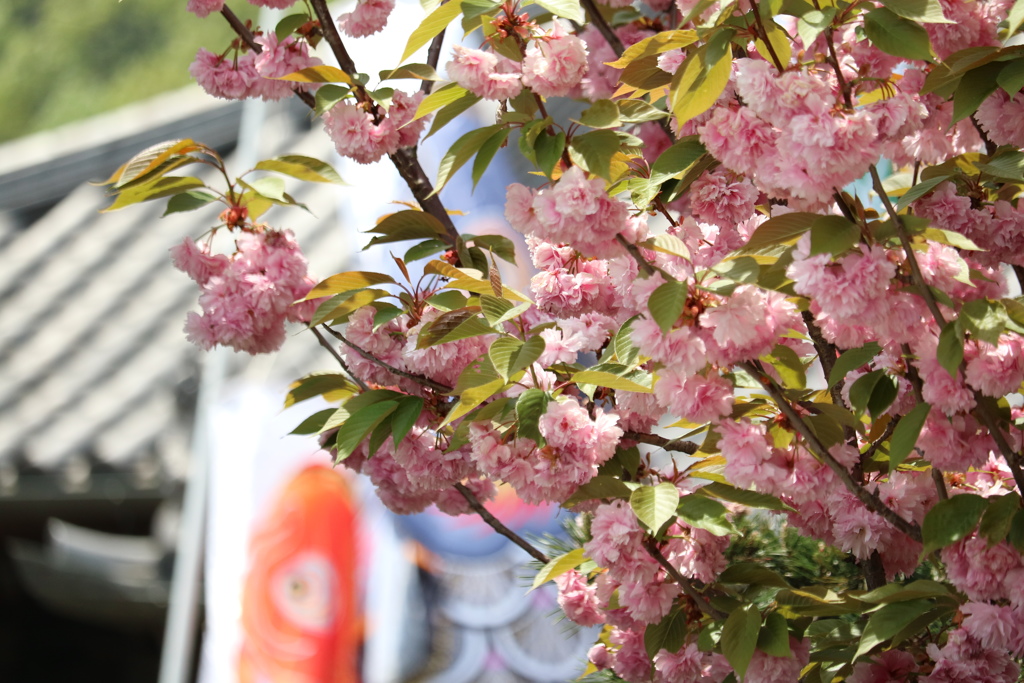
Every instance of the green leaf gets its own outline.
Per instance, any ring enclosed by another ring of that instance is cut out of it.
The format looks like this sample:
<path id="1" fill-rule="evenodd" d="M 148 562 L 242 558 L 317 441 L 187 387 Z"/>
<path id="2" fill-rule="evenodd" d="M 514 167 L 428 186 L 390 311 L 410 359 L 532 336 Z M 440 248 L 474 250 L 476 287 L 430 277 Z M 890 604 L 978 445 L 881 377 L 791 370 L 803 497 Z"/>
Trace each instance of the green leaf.
<path id="1" fill-rule="evenodd" d="M 523 344 L 520 340 L 509 337 L 498 337 L 491 345 L 488 351 L 488 355 L 492 364 L 502 378 L 507 381 L 512 373 L 510 368 L 514 363 L 514 359 L 518 356 Z"/>
<path id="2" fill-rule="evenodd" d="M 1012 36 L 1020 27 L 1024 22 L 1024 0 L 1017 0 L 1009 12 L 1007 18 L 1007 25 L 1006 37 Z"/>
<path id="3" fill-rule="evenodd" d="M 344 375 L 333 373 L 313 373 L 293 382 L 290 386 L 284 402 L 285 408 L 317 396 L 322 396 L 329 401 L 337 401 L 348 397 L 355 393 L 358 388 Z"/>
<path id="4" fill-rule="evenodd" d="M 953 124 L 973 114 L 985 99 L 991 95 L 999 87 L 996 80 L 1004 65 L 998 62 L 991 62 L 967 72 L 961 80 L 954 93 Z"/>
<path id="5" fill-rule="evenodd" d="M 585 126 L 596 129 L 617 128 L 622 124 L 619 107 L 616 103 L 606 99 L 602 99 L 596 101 L 587 109 L 582 112 L 577 122 Z"/>
<path id="6" fill-rule="evenodd" d="M 680 126 L 709 109 L 715 102 L 725 89 L 731 72 L 732 56 L 728 41 L 725 40 L 726 51 L 722 54 L 712 57 L 708 48 L 702 48 L 687 58 L 682 66 L 672 78 L 670 92 L 670 109 L 677 119 Z M 725 34 L 725 30 L 718 33 Z"/>
<path id="7" fill-rule="evenodd" d="M 976 164 L 977 168 L 989 174 L 1002 179 L 1021 182 L 1024 181 L 1024 152 L 1016 151 L 1009 151 L 997 155 L 988 162 Z"/>
<path id="8" fill-rule="evenodd" d="M 788 658 L 792 657 L 789 640 L 788 622 L 779 612 L 772 612 L 767 616 L 758 636 L 756 648 L 769 655 L 776 657 Z"/>
<path id="9" fill-rule="evenodd" d="M 550 177 L 559 161 L 565 148 L 566 137 L 564 132 L 558 130 L 554 135 L 550 135 L 546 130 L 542 130 L 535 140 L 534 149 L 537 165 L 546 176 Z"/>
<path id="10" fill-rule="evenodd" d="M 626 48 L 622 55 L 615 62 L 609 62 L 608 66 L 618 69 L 625 68 L 631 63 L 641 58 L 655 56 L 674 49 L 685 47 L 696 42 L 698 38 L 697 32 L 690 30 L 674 30 L 672 31 L 664 31 L 648 37 Z"/>
<path id="11" fill-rule="evenodd" d="M 192 211 L 207 205 L 212 202 L 217 200 L 216 196 L 207 192 L 199 190 L 193 190 L 177 194 L 171 197 L 168 202 L 166 210 L 163 216 L 175 213 Z"/>
<path id="12" fill-rule="evenodd" d="M 260 161 L 254 168 L 258 170 L 277 172 L 302 180 L 310 182 L 329 183 L 344 185 L 344 182 L 331 165 L 312 157 L 297 155 L 287 155 L 272 159 Z"/>
<path id="13" fill-rule="evenodd" d="M 327 84 L 319 87 L 315 94 L 315 98 L 314 113 L 318 116 L 323 114 L 345 99 L 351 91 L 350 87 L 331 84 Z"/>
<path id="14" fill-rule="evenodd" d="M 849 392 L 849 400 L 851 405 L 858 414 L 863 413 L 867 408 L 875 389 L 881 381 L 885 380 L 887 376 L 884 370 L 874 370 L 858 378 L 851 386 Z"/>
<path id="15" fill-rule="evenodd" d="M 427 115 L 466 96 L 475 97 L 464 88 L 455 83 L 450 83 L 435 90 L 421 101 L 412 120 L 414 121 Z"/>
<path id="16" fill-rule="evenodd" d="M 935 189 L 939 185 L 949 179 L 950 175 L 945 174 L 936 176 L 920 182 L 908 190 L 899 200 L 896 206 L 897 211 L 901 211 L 907 207 L 914 201 Z"/>
<path id="17" fill-rule="evenodd" d="M 781 575 L 774 571 L 753 562 L 741 562 L 731 565 L 719 575 L 718 582 L 726 584 L 740 584 L 781 588 L 791 588 L 790 584 Z"/>
<path id="18" fill-rule="evenodd" d="M 457 340 L 493 333 L 492 329 L 480 316 L 480 308 L 472 306 L 443 313 L 421 330 L 417 343 L 417 348 L 421 349 Z"/>
<path id="19" fill-rule="evenodd" d="M 623 375 L 604 370 L 586 370 L 578 372 L 573 376 L 572 381 L 577 384 L 589 384 L 614 389 L 649 394 L 653 392 L 651 375 L 645 371 L 635 370 L 631 371 L 627 368 L 622 368 Z"/>
<path id="20" fill-rule="evenodd" d="M 973 337 L 994 345 L 998 345 L 1000 336 L 1005 330 L 1009 320 L 1006 310 L 1001 303 L 990 301 L 986 299 L 975 299 L 964 304 L 959 319 L 971 333 Z"/>
<path id="21" fill-rule="evenodd" d="M 860 238 L 860 230 L 857 225 L 840 216 L 820 216 L 810 227 L 811 243 L 810 255 L 825 253 L 840 255 L 858 243 Z"/>
<path id="22" fill-rule="evenodd" d="M 429 138 L 446 126 L 446 125 L 476 104 L 483 98 L 468 92 L 452 102 L 445 105 L 438 111 L 425 138 Z"/>
<path id="23" fill-rule="evenodd" d="M 944 16 L 939 0 L 883 0 L 882 4 L 896 14 L 907 19 L 924 23 L 953 23 Z"/>
<path id="24" fill-rule="evenodd" d="M 922 403 L 917 405 L 909 412 L 901 418 L 894 430 L 890 441 L 889 456 L 889 472 L 895 471 L 913 451 L 923 425 L 932 407 L 927 403 Z"/>
<path id="25" fill-rule="evenodd" d="M 836 361 L 830 374 L 828 385 L 830 389 L 843 380 L 850 371 L 860 368 L 874 359 L 882 350 L 876 342 L 870 342 L 862 347 L 845 351 Z"/>
<path id="26" fill-rule="evenodd" d="M 341 83 L 352 84 L 353 80 L 351 76 L 337 67 L 326 65 L 318 65 L 304 68 L 281 77 L 275 77 L 275 80 L 281 80 L 293 82 L 308 83 Z"/>
<path id="27" fill-rule="evenodd" d="M 559 557 L 550 560 L 538 573 L 534 579 L 531 589 L 535 589 L 547 582 L 556 578 L 578 567 L 586 561 L 583 548 L 577 548 Z"/>
<path id="28" fill-rule="evenodd" d="M 565 501 L 564 506 L 570 508 L 579 503 L 584 501 L 598 499 L 628 499 L 633 491 L 619 478 L 611 476 L 598 475 L 577 489 L 569 499 Z"/>
<path id="29" fill-rule="evenodd" d="M 717 536 L 726 536 L 737 531 L 727 517 L 728 513 L 727 508 L 716 500 L 702 496 L 694 495 L 688 495 L 681 498 L 677 507 L 677 514 L 691 526 L 703 529 Z"/>
<path id="30" fill-rule="evenodd" d="M 432 194 L 439 192 L 445 185 L 454 173 L 468 161 L 501 126 L 493 125 L 468 132 L 460 137 L 452 146 L 444 156 L 439 167 L 437 182 Z"/>
<path id="31" fill-rule="evenodd" d="M 675 653 L 685 645 L 686 637 L 689 631 L 686 611 L 674 607 L 669 613 L 656 624 L 648 624 L 644 633 L 645 649 L 649 658 L 653 659 L 658 652 L 663 649 L 671 653 Z"/>
<path id="32" fill-rule="evenodd" d="M 246 185 L 261 196 L 276 202 L 285 202 L 285 183 L 281 178 L 275 177 L 266 177 L 249 181 Z"/>
<path id="33" fill-rule="evenodd" d="M 988 506 L 981 519 L 979 527 L 979 535 L 985 538 L 990 546 L 999 543 L 1006 539 L 1011 529 L 1014 517 L 1021 508 L 1021 498 L 1017 493 L 1011 492 L 1001 496 L 993 496 L 988 499 Z"/>
<path id="34" fill-rule="evenodd" d="M 388 275 L 380 273 L 359 271 L 351 271 L 333 275 L 317 284 L 306 296 L 304 300 L 314 299 L 369 287 L 380 284 L 395 283 L 394 279 Z"/>
<path id="35" fill-rule="evenodd" d="M 996 79 L 998 85 L 1012 98 L 1024 87 L 1024 59 L 1017 59 L 1006 64 Z M 1016 7 L 1020 7 L 1024 11 L 1024 0 L 1018 0 Z"/>
<path id="36" fill-rule="evenodd" d="M 424 81 L 437 81 L 441 80 L 435 69 L 428 64 L 420 63 L 411 63 L 400 66 L 392 70 L 379 71 L 379 77 L 380 81 L 396 79 L 412 79 Z"/>
<path id="37" fill-rule="evenodd" d="M 661 527 L 674 517 L 680 500 L 679 492 L 675 485 L 669 482 L 664 482 L 654 486 L 642 486 L 633 491 L 630 500 L 630 505 L 639 520 L 650 529 L 652 533 L 657 533 Z"/>
<path id="38" fill-rule="evenodd" d="M 883 7 L 872 10 L 865 15 L 864 24 L 865 33 L 874 46 L 891 55 L 915 60 L 930 61 L 934 59 L 928 35 L 924 28 L 911 20 L 903 18 Z"/>
<path id="39" fill-rule="evenodd" d="M 490 251 L 500 258 L 512 264 L 516 264 L 515 255 L 515 245 L 509 238 L 502 235 L 492 234 L 486 235 L 476 235 L 471 237 L 467 234 L 465 239 L 471 239 L 474 245 L 486 251 Z"/>
<path id="40" fill-rule="evenodd" d="M 578 0 L 533 0 L 534 3 L 555 15 L 580 24 L 584 23 L 586 19 L 582 9 Z"/>
<path id="41" fill-rule="evenodd" d="M 424 407 L 424 398 L 409 396 L 399 400 L 398 405 L 391 418 L 390 428 L 394 446 L 397 447 L 417 421 Z"/>
<path id="42" fill-rule="evenodd" d="M 538 428 L 539 419 L 546 411 L 551 398 L 546 392 L 535 388 L 530 388 L 523 392 L 516 401 L 517 431 L 517 437 L 528 438 L 539 444 L 543 444 L 544 440 Z"/>
<path id="43" fill-rule="evenodd" d="M 668 180 L 681 174 L 706 152 L 706 148 L 695 138 L 688 138 L 674 144 L 666 150 L 657 158 L 652 166 L 650 179 L 652 183 L 657 184 L 663 183 Z"/>
<path id="44" fill-rule="evenodd" d="M 974 530 L 987 506 L 987 500 L 974 494 L 959 494 L 938 503 L 925 515 L 921 530 L 924 543 L 923 556 L 965 538 Z"/>
<path id="45" fill-rule="evenodd" d="M 292 430 L 289 434 L 302 435 L 307 435 L 319 433 L 326 423 L 328 418 L 335 413 L 336 408 L 329 408 L 317 412 L 303 420 L 299 425 Z"/>
<path id="46" fill-rule="evenodd" d="M 755 649 L 761 627 L 761 617 L 754 605 L 745 605 L 734 610 L 729 616 L 724 625 L 720 642 L 723 654 L 740 679 L 744 677 Z"/>
<path id="47" fill-rule="evenodd" d="M 959 367 L 963 359 L 964 351 L 964 333 L 959 321 L 951 321 L 945 326 L 940 333 L 937 351 L 937 360 L 950 375 L 955 378 Z"/>
<path id="48" fill-rule="evenodd" d="M 503 128 L 495 133 L 482 144 L 474 162 L 472 170 L 472 180 L 474 189 L 496 154 L 505 144 L 511 131 L 511 128 Z"/>
<path id="49" fill-rule="evenodd" d="M 813 9 L 804 13 L 799 17 L 797 25 L 797 31 L 805 46 L 814 42 L 818 35 L 830 26 L 836 14 L 836 8 L 827 6 L 820 10 Z"/>
<path id="50" fill-rule="evenodd" d="M 769 494 L 740 489 L 724 483 L 714 482 L 700 488 L 695 492 L 703 495 L 710 496 L 749 507 L 772 510 L 791 510 L 791 508 L 776 497 Z"/>
<path id="51" fill-rule="evenodd" d="M 660 285 L 651 295 L 648 301 L 648 308 L 652 317 L 665 335 L 669 332 L 681 316 L 688 294 L 688 286 L 685 282 L 672 281 Z"/>
<path id="52" fill-rule="evenodd" d="M 639 348 L 633 343 L 631 335 L 631 325 L 635 317 L 624 323 L 616 334 L 613 340 L 615 358 L 621 364 L 628 367 L 632 367 L 637 363 L 640 353 Z"/>
<path id="53" fill-rule="evenodd" d="M 449 245 L 442 240 L 430 239 L 419 243 L 409 248 L 406 252 L 403 259 L 407 264 L 417 260 L 431 256 L 447 249 Z"/>
<path id="54" fill-rule="evenodd" d="M 656 251 L 671 254 L 689 260 L 691 256 L 688 249 L 681 239 L 674 235 L 666 234 L 655 235 L 648 240 L 647 244 Z"/>
<path id="55" fill-rule="evenodd" d="M 766 357 L 768 361 L 776 370 L 779 374 L 784 386 L 791 389 L 803 389 L 806 385 L 806 379 L 805 368 L 799 357 L 793 349 L 783 344 L 777 344 L 773 349 L 770 355 Z"/>
<path id="56" fill-rule="evenodd" d="M 1019 553 L 1024 553 L 1024 510 L 1018 510 L 1013 516 L 1010 529 L 1008 534 L 1007 539 Z"/>
<path id="57" fill-rule="evenodd" d="M 795 212 L 774 217 L 762 224 L 756 229 L 748 242 L 744 247 L 743 251 L 754 251 L 778 245 L 795 243 L 797 239 L 810 229 L 820 216 L 818 214 L 803 212 Z"/>
<path id="58" fill-rule="evenodd" d="M 620 149 L 620 140 L 613 130 L 596 130 L 582 135 L 574 136 L 569 146 L 571 159 L 576 163 L 591 173 L 610 181 L 611 159 Z"/>
<path id="59" fill-rule="evenodd" d="M 450 311 L 465 308 L 468 304 L 468 300 L 466 296 L 460 292 L 453 290 L 446 290 L 433 295 L 426 300 L 426 303 L 442 311 Z"/>
<path id="60" fill-rule="evenodd" d="M 880 418 L 896 399 L 898 395 L 899 386 L 896 378 L 888 375 L 884 374 L 874 386 L 870 396 L 867 402 L 867 410 L 874 419 Z"/>
<path id="61" fill-rule="evenodd" d="M 376 244 L 403 241 L 414 239 L 428 239 L 435 238 L 445 233 L 445 228 L 439 220 L 430 214 L 423 211 L 410 209 L 397 212 L 384 217 L 367 233 L 374 233 L 380 235 L 373 238 L 364 249 Z"/>
<path id="62" fill-rule="evenodd" d="M 429 42 L 446 28 L 451 21 L 461 14 L 462 10 L 461 3 L 456 0 L 451 1 L 441 5 L 431 12 L 412 33 L 409 38 L 400 61 L 404 62 L 408 59 L 418 50 Z"/>
<path id="63" fill-rule="evenodd" d="M 368 434 L 397 409 L 399 402 L 392 400 L 386 400 L 366 406 L 351 415 L 339 428 L 337 436 L 337 455 L 334 463 L 341 462 L 351 455 Z"/>
<path id="64" fill-rule="evenodd" d="M 641 100 L 622 100 L 618 104 L 621 120 L 626 123 L 640 123 L 659 120 L 669 117 L 668 113 L 657 108 Z"/>
<path id="65" fill-rule="evenodd" d="M 205 186 L 204 182 L 198 178 L 192 177 L 163 176 L 149 182 L 123 190 L 117 196 L 114 202 L 108 207 L 102 210 L 103 213 L 110 212 L 133 204 L 165 197 L 176 195 Z"/>
<path id="66" fill-rule="evenodd" d="M 918 617 L 932 608 L 933 603 L 928 600 L 922 599 L 885 605 L 870 616 L 864 628 L 856 651 L 855 658 L 867 653 L 880 644 L 893 637 Z"/>

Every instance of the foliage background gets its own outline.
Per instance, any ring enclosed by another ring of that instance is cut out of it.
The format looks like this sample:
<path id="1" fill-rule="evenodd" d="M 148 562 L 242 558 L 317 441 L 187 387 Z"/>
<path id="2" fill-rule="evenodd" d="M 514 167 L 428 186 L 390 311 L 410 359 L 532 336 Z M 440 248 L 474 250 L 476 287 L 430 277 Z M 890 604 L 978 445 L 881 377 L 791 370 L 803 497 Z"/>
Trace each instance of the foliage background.
<path id="1" fill-rule="evenodd" d="M 213 50 L 227 45 L 233 36 L 225 21 L 206 21 L 184 11 L 182 0 L 3 0 L 0 4 L 0 26 L 4 29 L 0 47 L 0 92 L 4 93 L 0 110 L 0 142 L 74 121 L 188 84 L 192 80 L 186 69 L 200 46 Z M 245 3 L 234 3 L 243 18 L 255 17 L 255 8 Z"/>

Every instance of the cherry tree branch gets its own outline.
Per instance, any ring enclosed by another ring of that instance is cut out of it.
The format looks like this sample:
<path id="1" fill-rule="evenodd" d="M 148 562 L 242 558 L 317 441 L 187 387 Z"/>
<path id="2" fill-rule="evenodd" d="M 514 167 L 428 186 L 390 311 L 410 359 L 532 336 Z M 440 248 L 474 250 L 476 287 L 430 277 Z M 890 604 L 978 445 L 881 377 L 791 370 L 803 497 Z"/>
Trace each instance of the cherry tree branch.
<path id="1" fill-rule="evenodd" d="M 438 392 L 447 394 L 451 392 L 452 388 L 421 375 L 405 371 L 395 367 L 377 358 L 370 353 L 362 349 L 349 340 L 342 334 L 325 324 L 323 328 L 338 340 L 354 350 L 366 359 L 391 372 L 392 374 L 409 379 L 423 386 Z"/>
<path id="2" fill-rule="evenodd" d="M 948 324 L 938 307 L 936 299 L 925 281 L 912 249 L 907 231 L 900 217 L 896 212 L 883 186 L 875 165 L 870 165 L 870 171 L 875 191 L 880 197 L 895 226 L 914 278 L 936 323 L 943 329 Z M 991 411 L 984 396 L 977 391 L 972 391 L 977 407 L 977 413 L 991 434 L 1000 452 L 1011 471 L 1018 490 L 1024 493 L 1024 469 L 1021 465 L 1019 453 L 1014 452 L 1002 431 L 996 417 Z M 961 375 L 966 376 L 964 360 L 959 369 Z"/>
<path id="3" fill-rule="evenodd" d="M 617 57 L 621 56 L 625 49 L 622 42 L 600 12 L 594 0 L 581 0 L 580 3 L 585 10 L 592 23 L 598 30 L 615 53 Z"/>
<path id="4" fill-rule="evenodd" d="M 671 439 L 658 435 L 640 432 L 630 431 L 626 431 L 621 438 L 659 447 L 667 451 L 673 451 L 680 452 L 691 455 L 697 452 L 699 448 L 699 444 L 689 441 L 684 441 L 680 439 Z"/>
<path id="5" fill-rule="evenodd" d="M 440 33 L 434 37 L 428 49 L 427 59 L 426 63 L 436 71 L 439 61 L 441 51 L 446 32 L 443 28 Z M 424 80 L 421 85 L 421 90 L 426 96 L 431 93 L 433 86 L 433 82 L 428 80 Z"/>
<path id="6" fill-rule="evenodd" d="M 317 338 L 320 344 L 329 351 L 343 369 L 363 391 L 368 391 L 368 386 L 354 373 L 353 373 L 346 363 L 343 358 L 316 327 L 311 327 L 310 329 Z"/>
<path id="7" fill-rule="evenodd" d="M 725 619 L 728 615 L 714 608 L 708 601 L 695 587 L 692 582 L 681 574 L 677 568 L 670 563 L 658 547 L 654 539 L 649 537 L 644 539 L 644 547 L 648 554 L 659 563 L 674 582 L 678 584 L 686 596 L 690 598 L 702 612 L 717 620 Z"/>
<path id="8" fill-rule="evenodd" d="M 916 541 L 921 542 L 922 538 L 920 529 L 917 525 L 902 518 L 882 502 L 877 495 L 869 491 L 855 481 L 847 470 L 832 456 L 803 419 L 793 408 L 780 389 L 770 377 L 749 362 L 743 362 L 738 365 L 759 382 L 772 398 L 791 425 L 802 437 L 812 452 L 834 472 L 847 489 L 857 497 L 866 507 L 880 516 L 900 531 Z"/>
<path id="9" fill-rule="evenodd" d="M 461 483 L 456 483 L 455 487 L 465 499 L 472 510 L 486 523 L 498 533 L 504 536 L 521 548 L 532 557 L 545 565 L 551 560 L 545 554 L 506 526 L 485 508 L 483 504 L 478 500 L 471 490 Z"/>

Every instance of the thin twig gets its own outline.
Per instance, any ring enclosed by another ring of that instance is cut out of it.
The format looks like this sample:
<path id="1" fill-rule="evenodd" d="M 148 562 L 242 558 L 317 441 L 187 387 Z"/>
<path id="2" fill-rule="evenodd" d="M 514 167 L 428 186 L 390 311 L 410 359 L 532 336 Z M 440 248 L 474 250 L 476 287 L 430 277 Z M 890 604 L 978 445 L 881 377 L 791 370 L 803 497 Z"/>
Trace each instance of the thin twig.
<path id="1" fill-rule="evenodd" d="M 455 487 L 465 499 L 472 510 L 486 523 L 498 533 L 504 536 L 524 550 L 532 557 L 545 565 L 551 560 L 545 554 L 507 527 L 484 507 L 484 506 L 466 486 L 456 482 Z"/>
<path id="2" fill-rule="evenodd" d="M 657 272 L 663 277 L 666 282 L 671 282 L 677 279 L 660 267 L 646 260 L 636 245 L 630 243 L 620 234 L 616 234 L 615 240 L 625 248 L 628 253 L 632 256 L 637 263 L 640 270 L 647 277 Z"/>
<path id="3" fill-rule="evenodd" d="M 405 371 L 395 367 L 377 358 L 368 352 L 362 349 L 349 340 L 340 333 L 325 324 L 323 328 L 337 339 L 360 354 L 366 359 L 372 362 L 394 374 L 411 380 L 421 385 L 445 394 L 452 392 L 452 388 L 421 375 Z"/>
<path id="4" fill-rule="evenodd" d="M 696 443 L 679 439 L 670 439 L 658 435 L 632 431 L 626 431 L 621 438 L 625 439 L 656 446 L 668 451 L 673 451 L 680 452 L 691 455 L 697 452 L 700 446 Z"/>
<path id="5" fill-rule="evenodd" d="M 785 65 L 783 65 L 769 37 L 758 7 L 755 0 L 750 0 L 755 20 L 763 42 L 767 48 L 774 63 L 780 73 L 785 72 Z"/>
<path id="6" fill-rule="evenodd" d="M 725 619 L 728 615 L 714 608 L 700 592 L 696 590 L 692 582 L 681 574 L 678 569 L 671 564 L 657 546 L 653 538 L 644 539 L 644 546 L 649 555 L 659 563 L 673 580 L 696 605 L 701 611 L 717 620 Z"/>
<path id="7" fill-rule="evenodd" d="M 809 449 L 834 472 L 847 489 L 857 497 L 864 505 L 915 541 L 921 542 L 922 538 L 920 528 L 915 524 L 904 519 L 887 506 L 876 495 L 854 481 L 850 474 L 828 451 L 802 418 L 795 410 L 772 379 L 749 362 L 742 362 L 737 365 L 754 377 L 771 396 L 792 427 L 802 436 Z"/>
<path id="8" fill-rule="evenodd" d="M 311 327 L 310 329 L 317 338 L 320 344 L 331 353 L 342 368 L 363 391 L 367 391 L 368 387 L 348 366 L 341 355 L 332 347 L 328 341 L 316 327 Z"/>

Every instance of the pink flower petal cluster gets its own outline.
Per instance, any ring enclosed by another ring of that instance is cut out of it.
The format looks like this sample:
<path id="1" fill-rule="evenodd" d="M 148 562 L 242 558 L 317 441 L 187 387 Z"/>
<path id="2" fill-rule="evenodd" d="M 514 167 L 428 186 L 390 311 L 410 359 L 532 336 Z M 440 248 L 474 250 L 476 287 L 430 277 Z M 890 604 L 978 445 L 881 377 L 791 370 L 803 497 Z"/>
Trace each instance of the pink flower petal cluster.
<path id="1" fill-rule="evenodd" d="M 750 218 L 754 213 L 754 207 L 760 193 L 751 183 L 724 169 L 717 169 L 703 175 L 692 184 L 688 194 L 692 216 L 700 222 L 712 223 L 720 227 L 730 228 Z"/>
<path id="2" fill-rule="evenodd" d="M 962 628 L 985 648 L 1008 651 L 1016 657 L 1024 656 L 1024 606 L 1001 606 L 980 602 L 969 602 L 961 607 L 961 612 L 966 616 L 962 623 Z"/>
<path id="3" fill-rule="evenodd" d="M 755 650 L 743 681 L 750 683 L 788 683 L 799 680 L 801 670 L 809 662 L 810 648 L 810 641 L 806 639 L 797 639 L 790 636 L 789 641 L 791 653 L 791 657 L 782 657 L 769 655 L 760 650 Z"/>
<path id="4" fill-rule="evenodd" d="M 847 683 L 906 683 L 909 676 L 917 671 L 918 667 L 915 659 L 910 653 L 898 650 L 889 650 L 882 652 L 874 661 L 861 661 L 855 664 L 853 671 L 847 679 Z"/>
<path id="5" fill-rule="evenodd" d="M 814 300 L 823 315 L 840 320 L 857 320 L 876 308 L 878 299 L 884 295 L 896 273 L 896 267 L 888 258 L 887 252 L 882 247 L 861 245 L 858 249 L 834 261 L 829 253 L 810 255 L 810 237 L 805 235 L 798 244 L 798 248 L 793 253 L 793 262 L 786 270 L 787 277 L 794 280 L 794 290 Z"/>
<path id="6" fill-rule="evenodd" d="M 579 85 L 588 68 L 586 44 L 579 38 L 569 33 L 561 22 L 556 21 L 552 30 L 548 35 L 535 38 L 527 49 L 522 65 L 522 84 L 544 98 L 567 96 Z"/>
<path id="7" fill-rule="evenodd" d="M 412 96 L 397 90 L 393 94 L 392 103 L 386 114 L 381 112 L 383 119 L 376 123 L 373 116 L 362 105 L 343 102 L 337 104 L 323 115 L 325 130 L 333 142 L 338 153 L 363 164 L 373 163 L 386 155 L 394 154 L 399 148 L 415 145 L 427 122 L 426 117 L 413 121 L 416 109 L 424 96 L 419 91 Z"/>
<path id="8" fill-rule="evenodd" d="M 582 626 L 592 626 L 604 623 L 604 615 L 597 598 L 595 585 L 589 584 L 584 576 L 576 570 L 571 570 L 556 578 L 555 582 L 559 590 L 558 603 L 563 611 L 570 620 Z"/>
<path id="9" fill-rule="evenodd" d="M 791 204 L 817 209 L 830 203 L 834 188 L 841 187 L 863 175 L 880 156 L 879 138 L 873 115 L 865 110 L 837 113 L 835 85 L 826 71 L 789 71 L 777 76 L 769 62 L 740 58 L 734 62 L 736 92 L 744 104 L 717 104 L 699 130 L 702 141 L 710 152 L 729 169 L 752 178 L 756 185 L 771 196 L 790 200 Z"/>
<path id="10" fill-rule="evenodd" d="M 358 0 L 355 8 L 350 12 L 339 15 L 336 22 L 340 31 L 346 35 L 356 38 L 365 37 L 380 32 L 386 25 L 389 17 L 395 6 L 395 0 Z"/>
<path id="11" fill-rule="evenodd" d="M 467 48 L 458 45 L 453 48 L 453 59 L 446 64 L 445 68 L 449 77 L 461 86 L 479 97 L 492 100 L 506 100 L 516 97 L 522 89 L 522 70 L 519 64 L 505 57 L 491 52 Z"/>
<path id="12" fill-rule="evenodd" d="M 511 225 L 523 234 L 532 234 L 541 240 L 555 244 L 570 244 L 583 254 L 603 258 L 621 253 L 621 249 L 615 241 L 615 236 L 630 229 L 627 207 L 623 202 L 609 197 L 600 178 L 587 179 L 585 172 L 578 166 L 573 166 L 564 172 L 556 184 L 537 192 L 517 183 L 508 187 L 505 214 Z"/>
<path id="13" fill-rule="evenodd" d="M 1018 92 L 1011 98 L 1003 89 L 998 89 L 980 105 L 976 113 L 979 124 L 987 131 L 989 139 L 998 145 L 1012 145 L 1016 147 L 1024 147 L 1024 127 L 1020 123 L 1024 115 L 1024 93 Z"/>
<path id="14" fill-rule="evenodd" d="M 274 32 L 269 32 L 257 37 L 256 41 L 263 49 L 255 58 L 255 68 L 262 78 L 259 85 L 257 94 L 264 100 L 270 101 L 283 99 L 292 95 L 295 88 L 301 91 L 313 90 L 318 86 L 311 84 L 294 83 L 283 80 L 273 80 L 309 67 L 321 65 L 322 61 L 316 57 L 309 55 L 307 44 L 303 41 L 297 41 L 291 35 L 280 41 Z"/>
<path id="15" fill-rule="evenodd" d="M 315 283 L 306 274 L 307 263 L 290 231 L 244 232 L 236 241 L 236 251 L 231 257 L 211 255 L 206 245 L 197 246 L 190 238 L 172 250 L 172 259 L 176 267 L 185 272 L 201 286 L 200 302 L 202 313 L 189 312 L 184 329 L 190 341 L 205 349 L 221 345 L 252 354 L 276 351 L 285 339 L 285 321 L 299 321 L 310 314 L 309 306 L 293 307 L 292 303 L 306 295 Z"/>
<path id="16" fill-rule="evenodd" d="M 238 54 L 233 58 L 216 55 L 201 47 L 188 71 L 197 82 L 209 95 L 222 99 L 243 99 L 252 95 L 255 87 L 262 79 L 256 70 L 254 53 L 248 52 Z"/>
<path id="17" fill-rule="evenodd" d="M 940 555 L 947 568 L 948 581 L 974 601 L 1009 599 L 1016 605 L 1024 604 L 1024 560 L 1019 552 L 1005 541 L 989 546 L 987 540 L 977 535 L 972 535 L 942 549 Z"/>
<path id="18" fill-rule="evenodd" d="M 946 643 L 941 649 L 934 643 L 928 645 L 926 649 L 929 655 L 935 661 L 935 666 L 930 675 L 917 679 L 922 683 L 959 683 L 969 681 L 973 683 L 1014 683 L 1018 680 L 1019 668 L 1011 659 L 1007 652 L 984 647 L 980 642 L 971 636 L 963 628 L 949 632 Z"/>
<path id="19" fill-rule="evenodd" d="M 188 0 L 186 10 L 201 18 L 215 12 L 220 12 L 224 5 L 225 0 Z"/>

